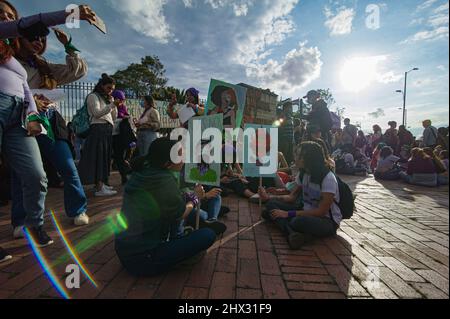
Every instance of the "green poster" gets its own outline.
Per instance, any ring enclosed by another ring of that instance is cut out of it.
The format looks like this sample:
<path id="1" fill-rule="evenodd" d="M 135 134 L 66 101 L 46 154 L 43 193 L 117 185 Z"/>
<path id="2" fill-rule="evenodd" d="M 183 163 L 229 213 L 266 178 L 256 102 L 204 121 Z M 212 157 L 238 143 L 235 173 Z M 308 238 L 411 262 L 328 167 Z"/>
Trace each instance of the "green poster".
<path id="1" fill-rule="evenodd" d="M 223 114 L 224 120 L 223 124 L 225 128 L 236 128 L 241 127 L 245 108 L 247 89 L 243 87 L 212 79 L 210 84 L 206 108 L 206 112 L 211 112 L 208 114 Z"/>

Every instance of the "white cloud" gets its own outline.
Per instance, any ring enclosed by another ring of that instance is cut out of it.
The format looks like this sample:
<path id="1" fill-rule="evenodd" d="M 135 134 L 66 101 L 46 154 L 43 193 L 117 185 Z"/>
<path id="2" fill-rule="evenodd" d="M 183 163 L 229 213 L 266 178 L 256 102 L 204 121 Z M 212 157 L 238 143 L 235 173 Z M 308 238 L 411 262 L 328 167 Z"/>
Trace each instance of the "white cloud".
<path id="1" fill-rule="evenodd" d="M 426 9 L 433 5 L 437 0 L 428 0 L 418 6 L 417 9 L 417 11 L 421 11 Z"/>
<path id="2" fill-rule="evenodd" d="M 446 71 L 446 67 L 444 65 L 441 65 L 437 66 L 437 70 L 438 69 L 442 71 Z"/>
<path id="3" fill-rule="evenodd" d="M 328 7 L 326 7 L 324 13 L 327 19 L 325 25 L 330 31 L 331 36 L 343 35 L 348 34 L 352 32 L 352 28 L 353 20 L 355 16 L 355 10 L 352 8 L 344 8 L 340 9 L 338 13 L 334 14 L 331 11 Z"/>
<path id="4" fill-rule="evenodd" d="M 255 0 L 205 0 L 205 3 L 210 5 L 214 9 L 224 8 L 222 7 L 229 6 L 233 8 L 234 15 L 238 17 L 247 15 L 249 10 L 249 7 L 253 5 L 254 1 Z M 187 0 L 191 2 L 193 1 L 191 0 Z"/>
<path id="5" fill-rule="evenodd" d="M 449 28 L 447 27 L 440 27 L 438 28 L 433 30 L 425 31 L 421 31 L 417 33 L 411 37 L 402 42 L 403 43 L 408 43 L 421 41 L 428 40 L 435 40 L 449 37 Z"/>
<path id="6" fill-rule="evenodd" d="M 433 12 L 435 13 L 448 12 L 449 10 L 449 2 L 447 1 L 448 2 L 436 8 Z"/>
<path id="7" fill-rule="evenodd" d="M 411 36 L 405 40 L 400 43 L 402 44 L 411 43 L 421 41 L 426 41 L 442 39 L 449 37 L 449 18 L 448 14 L 449 8 L 449 2 L 447 1 L 446 3 L 432 10 L 433 14 L 427 17 L 427 25 L 429 29 L 420 31 Z M 429 0 L 421 5 L 420 8 L 425 9 L 431 7 L 436 1 Z M 419 19 L 414 19 L 410 24 L 414 24 Z M 423 16 L 420 20 L 421 24 L 424 20 Z"/>
<path id="8" fill-rule="evenodd" d="M 126 24 L 136 31 L 146 36 L 153 38 L 161 43 L 168 43 L 173 36 L 167 23 L 163 12 L 163 8 L 166 4 L 168 0 L 107 0 L 111 7 L 120 13 Z"/>
<path id="9" fill-rule="evenodd" d="M 264 13 L 252 22 L 252 26 L 243 33 L 237 47 L 237 52 L 233 58 L 234 62 L 244 65 L 260 60 L 262 55 L 266 55 L 265 53 L 269 46 L 277 45 L 283 42 L 289 34 L 295 30 L 295 25 L 292 19 L 289 15 L 295 7 L 299 0 L 275 0 L 277 1 L 263 0 L 266 7 Z"/>
<path id="10" fill-rule="evenodd" d="M 439 15 L 433 16 L 429 19 L 428 24 L 433 27 L 438 27 L 444 25 L 448 25 L 449 23 L 449 16 L 446 14 L 443 14 Z"/>
<path id="11" fill-rule="evenodd" d="M 321 57 L 321 53 L 317 47 L 307 47 L 305 43 L 300 43 L 298 48 L 290 51 L 284 58 L 281 63 L 272 59 L 268 60 L 266 64 L 254 64 L 247 69 L 247 75 L 258 79 L 263 86 L 280 91 L 283 93 L 291 93 L 300 88 L 305 87 L 320 76 L 322 64 Z"/>
<path id="12" fill-rule="evenodd" d="M 193 6 L 193 0 L 183 0 L 183 2 L 185 6 L 185 7 L 190 8 Z"/>
<path id="13" fill-rule="evenodd" d="M 400 74 L 396 74 L 392 71 L 390 71 L 385 73 L 379 74 L 377 76 L 377 81 L 385 84 L 398 82 L 403 79 L 403 76 L 405 75 Z"/>

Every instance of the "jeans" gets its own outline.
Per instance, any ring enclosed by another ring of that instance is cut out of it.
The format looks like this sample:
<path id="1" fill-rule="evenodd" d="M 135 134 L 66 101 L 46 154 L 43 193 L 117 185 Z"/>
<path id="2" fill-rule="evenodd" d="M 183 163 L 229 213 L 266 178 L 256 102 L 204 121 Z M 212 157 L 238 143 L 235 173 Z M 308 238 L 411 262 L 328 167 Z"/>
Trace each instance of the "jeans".
<path id="1" fill-rule="evenodd" d="M 183 238 L 177 239 L 162 243 L 155 248 L 141 254 L 130 257 L 120 257 L 120 251 L 117 252 L 120 260 L 125 269 L 134 276 L 154 276 L 166 272 L 175 265 L 187 259 L 195 256 L 209 248 L 216 241 L 216 235 L 212 230 L 205 228 L 194 232 L 188 236 Z"/>
<path id="2" fill-rule="evenodd" d="M 18 178 L 16 182 L 23 193 L 20 198 L 13 193 L 13 206 L 18 199 L 23 203 L 24 224 L 28 227 L 38 227 L 43 225 L 44 221 L 43 217 L 45 206 L 45 200 L 47 192 L 47 180 L 41 158 L 39 147 L 35 137 L 28 137 L 26 130 L 22 127 L 24 110 L 23 99 L 0 93 L 0 150 L 7 159 L 12 171 Z"/>
<path id="3" fill-rule="evenodd" d="M 140 156 L 146 156 L 148 153 L 151 145 L 157 138 L 157 132 L 156 132 L 149 130 L 139 130 L 137 136 L 137 145 L 139 152 Z"/>
<path id="4" fill-rule="evenodd" d="M 113 159 L 122 178 L 122 181 L 125 182 L 127 175 L 129 169 L 125 162 L 125 155 L 126 147 L 124 147 L 121 143 L 120 136 L 116 135 L 117 136 L 113 136 L 113 141 L 112 145 L 113 149 Z"/>
<path id="5" fill-rule="evenodd" d="M 64 183 L 64 202 L 66 215 L 71 218 L 75 217 L 87 211 L 87 199 L 79 177 L 77 169 L 74 163 L 71 151 L 67 142 L 60 140 L 53 141 L 45 135 L 41 135 L 36 138 L 40 147 L 41 153 L 56 169 L 63 179 Z M 17 177 L 14 173 L 12 179 L 13 206 L 12 204 L 12 223 L 14 227 L 23 225 L 25 215 L 23 207 L 22 194 L 22 190 L 17 182 Z"/>
<path id="6" fill-rule="evenodd" d="M 216 196 L 216 197 L 203 202 L 201 206 L 202 210 L 206 211 L 207 215 L 207 220 L 217 220 L 219 215 L 222 204 L 222 199 L 220 195 Z M 207 191 L 206 189 L 205 187 L 205 191 Z"/>

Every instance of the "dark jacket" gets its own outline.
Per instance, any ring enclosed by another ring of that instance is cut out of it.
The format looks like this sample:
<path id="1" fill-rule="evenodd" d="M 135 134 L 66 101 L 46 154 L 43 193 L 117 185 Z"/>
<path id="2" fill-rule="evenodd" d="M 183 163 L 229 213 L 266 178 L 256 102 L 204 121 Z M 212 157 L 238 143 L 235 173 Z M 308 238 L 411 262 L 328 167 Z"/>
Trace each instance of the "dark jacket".
<path id="1" fill-rule="evenodd" d="M 321 132 L 327 132 L 331 130 L 333 124 L 331 116 L 326 102 L 322 100 L 318 100 L 315 104 L 313 104 L 311 112 L 306 116 L 306 120 L 309 121 L 309 125 L 316 126 L 320 128 Z"/>
<path id="2" fill-rule="evenodd" d="M 116 234 L 115 245 L 116 251 L 120 259 L 149 252 L 168 239 L 171 227 L 177 220 L 181 218 L 185 210 L 185 202 L 179 189 L 177 180 L 169 170 L 152 168 L 147 165 L 142 171 L 133 173 L 124 190 L 122 212 L 124 218 L 127 225 L 127 229 L 121 233 Z"/>

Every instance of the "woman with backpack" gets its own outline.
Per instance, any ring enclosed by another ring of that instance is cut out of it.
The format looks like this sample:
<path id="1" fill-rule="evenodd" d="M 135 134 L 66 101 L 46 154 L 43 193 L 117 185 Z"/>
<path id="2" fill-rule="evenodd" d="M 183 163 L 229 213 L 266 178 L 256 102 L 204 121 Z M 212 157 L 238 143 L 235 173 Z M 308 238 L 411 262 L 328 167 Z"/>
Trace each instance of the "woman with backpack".
<path id="1" fill-rule="evenodd" d="M 74 162 L 70 145 L 69 131 L 64 119 L 58 111 L 55 104 L 43 95 L 39 95 L 35 98 L 40 117 L 48 119 L 51 126 L 53 136 L 42 134 L 36 137 L 44 161 L 44 165 L 50 185 L 52 180 L 63 182 L 65 214 L 78 226 L 88 225 L 89 220 L 87 213 L 87 199 Z M 37 37 L 33 39 L 19 38 L 19 45 L 15 52 L 15 56 L 27 72 L 29 89 L 40 89 L 53 90 L 58 86 L 74 82 L 87 74 L 87 63 L 76 53 L 77 49 L 71 44 L 72 39 L 60 30 L 55 30 L 55 34 L 59 41 L 64 47 L 67 55 L 65 64 L 57 64 L 48 62 L 43 58 L 47 45 L 47 37 Z M 23 238 L 23 224 L 25 216 L 22 192 L 18 176 L 13 173 L 12 178 L 13 197 L 12 216 L 12 224 L 14 228 L 14 238 Z M 58 178 L 58 173 L 63 179 Z"/>
<path id="2" fill-rule="evenodd" d="M 88 135 L 84 145 L 79 166 L 79 172 L 83 185 L 89 185 L 96 184 L 96 189 L 95 196 L 99 197 L 110 196 L 117 194 L 111 187 L 107 186 L 111 168 L 112 144 L 112 137 L 114 122 L 117 115 L 117 109 L 120 105 L 120 100 L 114 100 L 112 94 L 115 88 L 115 80 L 106 74 L 102 74 L 102 76 L 95 87 L 93 92 L 86 97 L 86 105 L 90 120 L 90 126 Z"/>
<path id="3" fill-rule="evenodd" d="M 296 160 L 296 164 L 300 171 L 300 173 L 297 179 L 297 184 L 302 186 L 303 198 L 303 209 L 298 211 L 294 210 L 288 211 L 277 209 L 271 211 L 270 216 L 273 220 L 282 219 L 291 219 L 286 225 L 286 231 L 288 235 L 288 242 L 291 248 L 296 250 L 301 248 L 305 244 L 316 238 L 320 238 L 334 236 L 343 218 L 339 204 L 340 202 L 340 192 L 338 180 L 327 164 L 323 149 L 320 145 L 314 142 L 305 142 L 301 144 Z"/>

